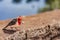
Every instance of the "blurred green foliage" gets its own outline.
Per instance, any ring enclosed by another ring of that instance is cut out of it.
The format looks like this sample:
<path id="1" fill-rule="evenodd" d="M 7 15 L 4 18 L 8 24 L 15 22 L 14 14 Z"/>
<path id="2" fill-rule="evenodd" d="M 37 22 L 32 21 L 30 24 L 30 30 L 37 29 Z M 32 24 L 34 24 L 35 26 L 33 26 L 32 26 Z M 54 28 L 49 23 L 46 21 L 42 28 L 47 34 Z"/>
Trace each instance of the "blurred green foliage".
<path id="1" fill-rule="evenodd" d="M 60 9 L 60 0 L 45 0 L 46 6 L 43 8 L 38 9 L 38 13 L 42 12 L 49 11 L 56 9 Z M 48 5 L 48 6 L 47 7 L 47 5 Z"/>
<path id="2" fill-rule="evenodd" d="M 54 10 L 51 8 L 43 7 L 45 8 L 42 8 L 38 9 L 38 13 L 42 12 Z"/>

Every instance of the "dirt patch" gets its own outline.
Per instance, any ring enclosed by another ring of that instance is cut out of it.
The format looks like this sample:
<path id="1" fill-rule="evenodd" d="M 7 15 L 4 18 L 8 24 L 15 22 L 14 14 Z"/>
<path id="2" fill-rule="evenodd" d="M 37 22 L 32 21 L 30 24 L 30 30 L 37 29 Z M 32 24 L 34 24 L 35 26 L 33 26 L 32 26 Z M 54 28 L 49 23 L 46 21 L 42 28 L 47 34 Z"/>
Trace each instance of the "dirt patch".
<path id="1" fill-rule="evenodd" d="M 20 26 L 17 25 L 17 23 L 11 26 L 8 27 L 6 29 L 8 29 L 7 31 L 4 32 L 2 29 L 13 19 L 9 19 L 9 20 L 3 20 L 3 21 L 0 21 L 0 38 L 1 40 L 58 40 L 58 39 L 60 40 L 59 38 L 60 38 L 60 10 L 54 10 L 54 11 L 44 12 L 44 13 L 40 13 L 40 14 L 32 15 L 32 16 L 26 16 L 26 17 L 23 17 L 22 22 L 25 22 L 20 25 Z M 16 32 L 14 31 L 14 33 L 10 34 L 11 32 L 10 31 L 12 31 L 12 30 L 18 30 Z M 9 31 L 7 32 L 7 31 Z M 5 32 L 6 32 L 6 33 Z M 9 33 L 8 32 L 9 32 Z"/>

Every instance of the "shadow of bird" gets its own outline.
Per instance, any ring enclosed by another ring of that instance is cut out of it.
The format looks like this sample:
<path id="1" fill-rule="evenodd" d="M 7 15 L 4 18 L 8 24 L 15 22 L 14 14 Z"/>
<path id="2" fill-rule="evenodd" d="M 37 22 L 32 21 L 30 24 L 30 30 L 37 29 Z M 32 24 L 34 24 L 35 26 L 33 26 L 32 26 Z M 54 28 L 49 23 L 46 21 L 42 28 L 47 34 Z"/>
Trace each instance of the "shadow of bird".
<path id="1" fill-rule="evenodd" d="M 9 22 L 7 26 L 5 26 L 2 30 L 6 33 L 7 31 L 11 31 L 10 32 L 12 31 L 15 32 L 15 30 L 7 30 L 6 28 L 9 26 L 15 25 L 17 21 L 17 19 L 13 19 L 13 20 Z"/>

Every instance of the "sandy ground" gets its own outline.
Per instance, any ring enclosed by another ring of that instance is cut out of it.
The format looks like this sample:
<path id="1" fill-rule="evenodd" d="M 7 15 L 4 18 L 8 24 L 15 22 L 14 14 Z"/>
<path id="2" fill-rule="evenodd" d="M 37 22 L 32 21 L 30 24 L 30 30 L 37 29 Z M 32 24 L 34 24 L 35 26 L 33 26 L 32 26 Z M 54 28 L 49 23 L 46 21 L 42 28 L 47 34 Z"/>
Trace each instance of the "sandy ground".
<path id="1" fill-rule="evenodd" d="M 23 17 L 22 21 L 25 23 L 23 23 L 19 26 L 16 25 L 18 24 L 13 25 L 13 27 L 15 27 L 20 30 L 25 30 L 29 29 L 27 30 L 31 29 L 40 28 L 42 26 L 47 25 L 51 23 L 56 20 L 59 21 L 60 19 L 60 10 L 53 10 L 55 11 L 50 11 L 38 14 L 29 16 Z M 5 33 L 1 30 L 13 19 L 9 19 L 7 20 L 1 20 L 0 23 L 0 40 L 4 40 L 2 39 L 4 38 L 10 35 Z"/>

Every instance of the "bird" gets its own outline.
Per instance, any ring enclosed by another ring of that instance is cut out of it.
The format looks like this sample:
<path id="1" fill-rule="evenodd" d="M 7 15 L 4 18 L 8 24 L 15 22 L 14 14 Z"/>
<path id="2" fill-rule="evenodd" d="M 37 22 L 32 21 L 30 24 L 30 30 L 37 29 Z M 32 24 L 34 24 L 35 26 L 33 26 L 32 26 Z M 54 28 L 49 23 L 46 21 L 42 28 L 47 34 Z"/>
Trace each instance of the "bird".
<path id="1" fill-rule="evenodd" d="M 17 21 L 17 19 L 14 19 L 8 23 L 8 25 L 3 28 L 3 30 L 7 30 L 5 29 L 9 26 L 15 25 Z"/>

